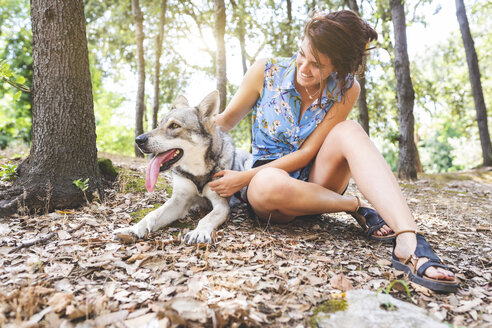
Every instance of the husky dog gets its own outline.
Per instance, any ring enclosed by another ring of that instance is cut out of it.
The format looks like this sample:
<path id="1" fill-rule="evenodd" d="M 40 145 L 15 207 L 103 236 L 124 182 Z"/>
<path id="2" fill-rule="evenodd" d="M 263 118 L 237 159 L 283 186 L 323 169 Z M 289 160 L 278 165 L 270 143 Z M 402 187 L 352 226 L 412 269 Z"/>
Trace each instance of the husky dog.
<path id="1" fill-rule="evenodd" d="M 243 150 L 235 149 L 231 138 L 214 124 L 214 117 L 218 113 L 219 101 L 218 91 L 214 91 L 204 98 L 197 107 L 190 107 L 186 98 L 179 95 L 173 104 L 172 109 L 161 121 L 159 127 L 136 138 L 137 145 L 145 153 L 151 153 L 155 155 L 149 164 L 146 174 L 146 187 L 148 191 L 152 192 L 160 172 L 172 169 L 173 185 L 172 197 L 161 207 L 145 216 L 140 222 L 133 226 L 116 230 L 114 234 L 117 239 L 142 238 L 148 232 L 153 232 L 184 216 L 192 206 L 206 204 L 208 198 L 212 206 L 213 210 L 200 220 L 195 230 L 188 232 L 185 236 L 185 240 L 188 244 L 199 243 L 211 243 L 211 233 L 228 218 L 230 211 L 228 200 L 220 196 L 209 188 L 208 183 L 214 174 L 222 170 L 245 170 L 251 167 L 252 159 L 250 154 Z"/>

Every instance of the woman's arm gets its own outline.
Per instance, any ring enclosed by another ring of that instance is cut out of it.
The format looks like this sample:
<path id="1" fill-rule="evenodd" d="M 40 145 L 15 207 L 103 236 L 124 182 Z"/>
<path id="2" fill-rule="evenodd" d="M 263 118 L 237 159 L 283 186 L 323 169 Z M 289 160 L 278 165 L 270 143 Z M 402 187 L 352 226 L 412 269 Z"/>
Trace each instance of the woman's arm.
<path id="1" fill-rule="evenodd" d="M 263 88 L 264 72 L 266 61 L 266 59 L 259 59 L 248 69 L 238 90 L 224 111 L 216 117 L 216 125 L 220 126 L 223 131 L 227 132 L 239 123 L 244 118 L 254 105 L 260 96 Z"/>
<path id="2" fill-rule="evenodd" d="M 342 102 L 335 102 L 332 107 L 325 116 L 322 121 L 305 141 L 302 145 L 300 149 L 271 162 L 261 167 L 275 167 L 280 168 L 288 172 L 294 171 L 304 167 L 315 157 L 328 134 L 335 125 L 345 120 L 353 107 L 360 93 L 360 86 L 356 80 L 347 91 L 342 99 Z"/>
<path id="3" fill-rule="evenodd" d="M 335 102 L 322 121 L 316 128 L 303 144 L 300 149 L 264 165 L 243 172 L 225 170 L 217 173 L 214 177 L 223 177 L 209 183 L 209 186 L 220 195 L 224 197 L 228 197 L 249 184 L 251 180 L 258 171 L 265 167 L 274 167 L 282 169 L 288 172 L 294 171 L 306 166 L 316 155 L 325 139 L 328 134 L 335 125 L 345 120 L 353 107 L 360 93 L 360 86 L 356 80 L 354 83 L 347 91 L 342 99 L 343 102 Z"/>

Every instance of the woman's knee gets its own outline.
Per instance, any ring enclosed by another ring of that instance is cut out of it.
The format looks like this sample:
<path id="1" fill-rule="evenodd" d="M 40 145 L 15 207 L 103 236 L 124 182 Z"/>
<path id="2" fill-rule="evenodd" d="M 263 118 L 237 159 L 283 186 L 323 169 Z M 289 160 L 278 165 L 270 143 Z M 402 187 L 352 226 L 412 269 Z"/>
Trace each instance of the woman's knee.
<path id="1" fill-rule="evenodd" d="M 290 177 L 285 171 L 275 168 L 264 168 L 255 175 L 248 186 L 248 199 L 252 205 L 273 209 L 275 209 L 277 203 L 283 200 L 286 190 L 287 185 L 286 180 Z"/>
<path id="2" fill-rule="evenodd" d="M 341 122 L 334 126 L 326 138 L 323 145 L 325 149 L 331 150 L 338 149 L 343 153 L 343 150 L 347 148 L 356 148 L 364 143 L 363 142 L 369 139 L 368 136 L 360 124 L 354 121 L 350 120 L 346 120 Z"/>
<path id="3" fill-rule="evenodd" d="M 335 125 L 332 129 L 328 135 L 334 137 L 344 140 L 348 139 L 350 137 L 358 136 L 363 137 L 367 137 L 366 133 L 362 127 L 358 122 L 351 120 L 345 120 Z"/>

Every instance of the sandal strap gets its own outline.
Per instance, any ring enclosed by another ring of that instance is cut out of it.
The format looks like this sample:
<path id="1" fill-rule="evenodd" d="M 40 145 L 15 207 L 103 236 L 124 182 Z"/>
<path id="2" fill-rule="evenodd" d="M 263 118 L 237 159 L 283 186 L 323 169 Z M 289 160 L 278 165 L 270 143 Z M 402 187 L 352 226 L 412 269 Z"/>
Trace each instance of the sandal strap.
<path id="1" fill-rule="evenodd" d="M 379 223 L 371 225 L 370 226 L 367 230 L 366 233 L 368 236 L 371 236 L 375 231 L 380 229 L 380 228 L 386 224 L 386 222 L 384 220 L 380 219 Z"/>
<path id="2" fill-rule="evenodd" d="M 360 201 L 359 197 L 358 196 L 354 196 L 357 200 L 357 206 L 354 212 L 357 213 L 359 209 L 361 204 Z"/>
<path id="3" fill-rule="evenodd" d="M 417 234 L 417 231 L 415 230 L 402 230 L 400 231 L 395 233 L 395 237 L 396 237 L 401 234 L 404 233 L 413 232 L 411 233 Z"/>
<path id="4" fill-rule="evenodd" d="M 425 270 L 430 267 L 440 267 L 445 269 L 450 270 L 450 268 L 442 263 L 431 260 L 429 260 L 420 266 L 416 273 L 417 273 L 418 276 L 423 277 L 424 275 Z"/>
<path id="5" fill-rule="evenodd" d="M 432 261 L 439 263 L 441 262 L 439 258 L 434 252 L 432 248 L 425 238 L 422 234 L 419 233 L 416 235 L 417 239 L 417 245 L 416 249 L 414 253 L 418 258 L 425 257 Z"/>

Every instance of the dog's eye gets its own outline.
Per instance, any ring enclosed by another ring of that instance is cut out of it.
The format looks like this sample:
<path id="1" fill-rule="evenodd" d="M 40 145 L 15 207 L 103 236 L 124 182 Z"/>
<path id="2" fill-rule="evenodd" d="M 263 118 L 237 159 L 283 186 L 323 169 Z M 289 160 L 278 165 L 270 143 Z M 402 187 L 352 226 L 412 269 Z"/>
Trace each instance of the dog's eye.
<path id="1" fill-rule="evenodd" d="M 175 129 L 180 128 L 180 124 L 179 126 L 177 123 L 173 123 L 169 125 L 170 130 L 171 129 Z"/>

